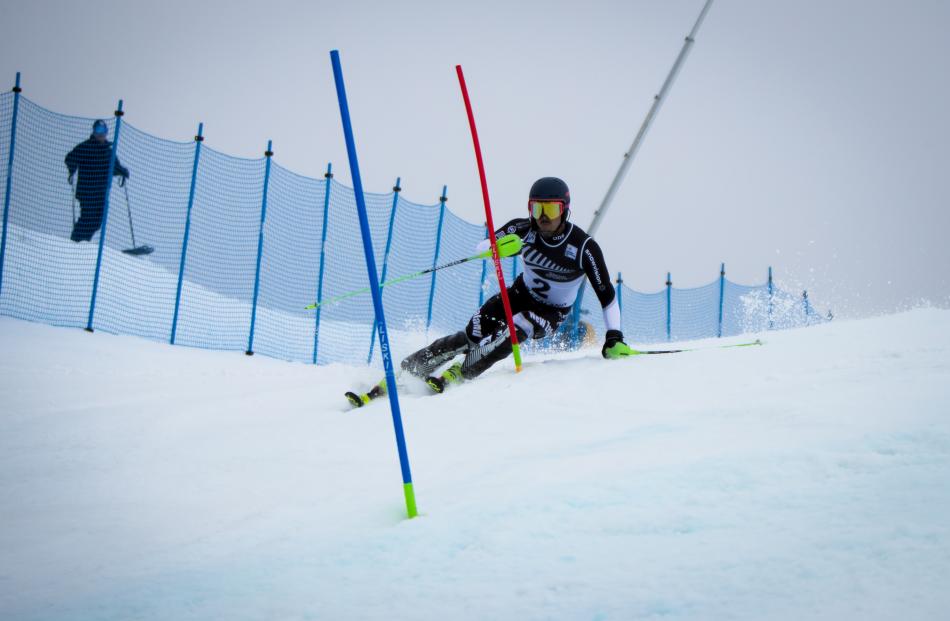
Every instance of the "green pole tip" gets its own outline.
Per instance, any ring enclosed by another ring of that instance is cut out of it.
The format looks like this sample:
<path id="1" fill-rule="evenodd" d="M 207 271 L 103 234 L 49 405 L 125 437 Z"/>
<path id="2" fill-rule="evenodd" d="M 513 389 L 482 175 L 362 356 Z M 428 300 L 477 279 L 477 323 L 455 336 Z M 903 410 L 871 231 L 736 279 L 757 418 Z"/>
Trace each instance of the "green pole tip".
<path id="1" fill-rule="evenodd" d="M 404 492 L 408 516 L 409 520 L 418 516 L 418 515 L 414 493 L 413 488 L 413 483 L 404 483 Z"/>

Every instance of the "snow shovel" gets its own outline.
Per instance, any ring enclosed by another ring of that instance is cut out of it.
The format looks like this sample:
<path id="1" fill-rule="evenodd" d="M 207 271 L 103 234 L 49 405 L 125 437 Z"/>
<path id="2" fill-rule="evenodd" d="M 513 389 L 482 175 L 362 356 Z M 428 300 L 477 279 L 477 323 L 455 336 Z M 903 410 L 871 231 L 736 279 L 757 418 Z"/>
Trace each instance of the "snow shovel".
<path id="1" fill-rule="evenodd" d="M 142 245 L 137 245 L 135 240 L 129 196 L 127 182 L 122 184 L 125 192 L 129 221 L 131 238 L 132 238 L 132 247 L 127 249 L 123 249 L 122 252 L 129 255 L 138 256 L 151 254 L 154 250 L 152 246 L 144 244 Z"/>

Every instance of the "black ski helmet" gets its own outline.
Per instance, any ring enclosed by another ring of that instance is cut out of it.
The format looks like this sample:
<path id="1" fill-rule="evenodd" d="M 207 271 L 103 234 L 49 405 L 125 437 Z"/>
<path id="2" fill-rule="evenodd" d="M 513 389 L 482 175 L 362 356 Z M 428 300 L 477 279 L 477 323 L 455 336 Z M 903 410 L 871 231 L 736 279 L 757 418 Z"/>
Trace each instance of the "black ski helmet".
<path id="1" fill-rule="evenodd" d="M 105 121 L 101 119 L 97 119 L 93 124 L 92 131 L 93 134 L 100 134 L 104 135 L 108 133 L 108 127 Z"/>
<path id="2" fill-rule="evenodd" d="M 566 183 L 558 177 L 545 177 L 537 180 L 532 186 L 529 193 L 529 200 L 559 200 L 564 202 L 565 206 L 563 217 L 566 222 L 570 214 L 570 192 Z"/>

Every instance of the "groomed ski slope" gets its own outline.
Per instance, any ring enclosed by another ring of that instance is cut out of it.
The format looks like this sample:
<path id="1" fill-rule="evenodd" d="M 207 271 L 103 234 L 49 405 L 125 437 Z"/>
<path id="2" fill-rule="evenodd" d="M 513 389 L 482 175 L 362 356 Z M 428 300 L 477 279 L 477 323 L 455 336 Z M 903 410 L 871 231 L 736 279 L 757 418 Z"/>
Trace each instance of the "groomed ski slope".
<path id="1" fill-rule="evenodd" d="M 388 400 L 350 412 L 341 393 L 377 380 L 373 368 L 292 364 L 262 357 L 167 346 L 153 341 L 0 319 L 0 619 L 465 619 L 940 619 L 950 604 L 950 310 L 922 309 L 896 315 L 760 335 L 767 345 L 605 362 L 597 350 L 547 357 L 530 356 L 521 375 L 508 364 L 437 397 L 408 382 L 400 394 L 420 518 L 407 521 Z"/>

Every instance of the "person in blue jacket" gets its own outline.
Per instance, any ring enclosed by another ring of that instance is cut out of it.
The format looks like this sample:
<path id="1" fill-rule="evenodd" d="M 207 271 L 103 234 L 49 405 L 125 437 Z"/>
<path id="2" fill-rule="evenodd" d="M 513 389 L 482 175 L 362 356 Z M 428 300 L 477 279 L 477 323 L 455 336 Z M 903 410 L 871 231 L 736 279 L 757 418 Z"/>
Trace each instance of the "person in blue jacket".
<path id="1" fill-rule="evenodd" d="M 68 180 L 72 186 L 78 171 L 78 180 L 75 184 L 75 196 L 81 205 L 80 216 L 74 224 L 70 239 L 75 242 L 89 241 L 101 227 L 106 194 L 110 181 L 108 173 L 112 147 L 112 143 L 107 140 L 108 126 L 102 119 L 94 121 L 91 137 L 76 146 L 67 154 L 65 161 L 69 174 Z M 128 169 L 122 166 L 116 157 L 113 175 L 121 177 L 120 186 L 124 185 L 130 174 Z"/>

